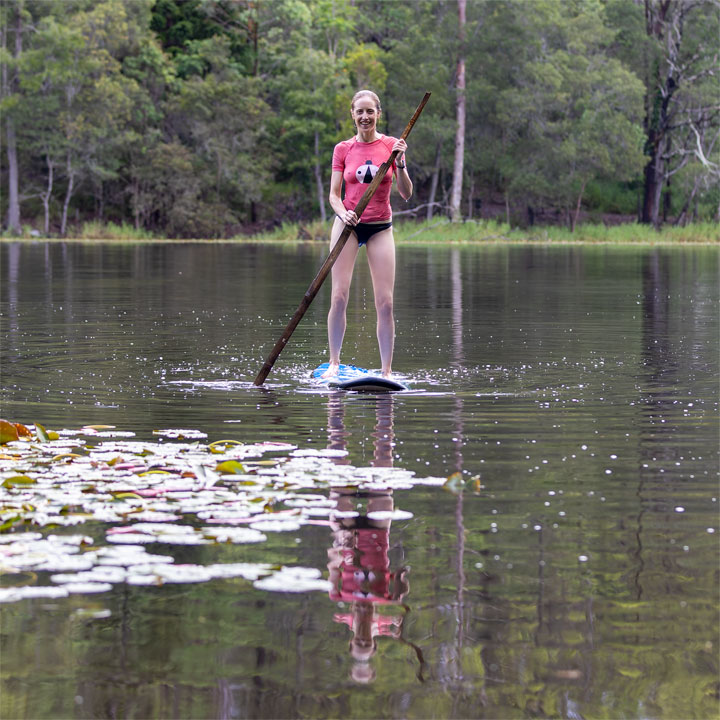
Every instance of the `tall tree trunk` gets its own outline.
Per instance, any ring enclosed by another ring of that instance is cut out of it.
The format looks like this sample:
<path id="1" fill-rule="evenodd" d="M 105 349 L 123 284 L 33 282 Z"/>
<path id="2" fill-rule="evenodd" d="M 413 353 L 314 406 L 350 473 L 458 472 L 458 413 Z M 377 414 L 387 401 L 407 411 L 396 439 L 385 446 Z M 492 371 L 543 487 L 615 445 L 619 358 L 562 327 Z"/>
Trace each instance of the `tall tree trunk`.
<path id="1" fill-rule="evenodd" d="M 657 149 L 652 149 L 650 157 L 645 167 L 644 173 L 643 199 L 640 219 L 642 223 L 648 224 L 657 225 L 659 216 L 659 200 L 662 184 L 662 171 L 658 166 L 663 165 Z M 649 141 L 648 145 L 652 148 L 652 144 Z"/>
<path id="2" fill-rule="evenodd" d="M 669 177 L 666 182 L 666 190 L 664 194 L 663 192 L 662 199 L 663 212 L 662 217 L 663 223 L 667 222 L 672 209 L 672 189 L 670 179 Z"/>
<path id="3" fill-rule="evenodd" d="M 138 178 L 134 178 L 131 186 L 132 190 L 133 208 L 134 222 L 134 226 L 136 230 L 140 229 L 139 195 L 139 183 L 137 179 Z"/>
<path id="4" fill-rule="evenodd" d="M 50 209 L 49 207 L 52 194 L 54 178 L 54 163 L 48 154 L 46 157 L 46 161 L 48 169 L 48 177 L 46 191 L 40 194 L 43 203 L 44 213 L 44 234 L 49 236 L 50 218 Z"/>
<path id="5" fill-rule="evenodd" d="M 581 206 L 582 199 L 586 185 L 587 180 L 583 180 L 578 196 L 577 201 L 575 212 L 572 222 L 571 228 L 571 232 L 574 233 L 579 217 Z"/>
<path id="6" fill-rule="evenodd" d="M 314 170 L 321 220 L 324 224 L 327 218 L 325 203 L 325 197 L 320 160 L 319 141 L 319 132 L 315 130 L 314 139 Z"/>
<path id="7" fill-rule="evenodd" d="M 646 91 L 644 128 L 646 136 L 645 151 L 648 159 L 644 172 L 644 187 L 640 221 L 658 228 L 662 220 L 662 192 L 666 182 L 669 189 L 670 177 L 679 167 L 671 167 L 671 147 L 683 142 L 680 130 L 683 124 L 679 119 L 679 113 L 688 112 L 688 105 L 683 106 L 682 95 L 677 92 L 682 86 L 686 93 L 704 77 L 712 76 L 716 61 L 707 63 L 708 54 L 701 47 L 689 58 L 684 45 L 684 35 L 688 14 L 703 4 L 686 0 L 644 0 L 648 54 L 645 79 Z M 683 153 L 673 153 L 679 158 Z"/>
<path id="8" fill-rule="evenodd" d="M 465 44 L 466 14 L 466 0 L 458 0 L 458 56 L 455 89 L 456 89 L 456 128 L 453 178 L 450 202 L 450 213 L 452 221 L 457 223 L 461 218 L 461 202 L 464 166 L 465 128 L 466 117 Z"/>
<path id="9" fill-rule="evenodd" d="M 258 28 L 259 20 L 259 0 L 251 0 L 248 4 L 248 9 L 250 13 L 248 21 L 248 31 L 253 49 L 253 61 L 252 76 L 257 78 L 259 71 L 259 59 L 258 55 L 259 41 L 259 32 Z"/>
<path id="10" fill-rule="evenodd" d="M 439 180 L 441 160 L 442 141 L 437 142 L 434 167 L 431 179 L 431 185 L 428 205 L 426 217 L 427 221 L 432 220 L 436 199 Z"/>
<path id="11" fill-rule="evenodd" d="M 695 197 L 700 185 L 700 178 L 699 176 L 694 179 L 693 189 L 686 199 L 673 224 L 676 226 L 683 226 L 687 224 L 688 211 L 695 198 Z"/>
<path id="12" fill-rule="evenodd" d="M 663 166 L 661 151 L 663 132 L 660 109 L 661 103 L 659 58 L 655 57 L 650 44 L 645 51 L 650 53 L 646 60 L 645 93 L 645 109 L 644 128 L 646 137 L 645 152 L 648 158 L 644 171 L 643 197 L 639 221 L 643 223 L 657 225 L 659 216 L 659 188 L 662 184 Z M 646 31 L 648 38 L 657 39 L 662 38 L 665 16 L 669 2 L 657 9 L 653 0 L 644 0 Z"/>
<path id="13" fill-rule="evenodd" d="M 64 201 L 61 222 L 60 235 L 64 238 L 67 228 L 67 220 L 69 205 L 73 194 L 75 174 L 72 164 L 70 153 L 68 150 L 67 161 L 67 168 L 66 166 L 68 180 L 68 184 Z"/>
<path id="14" fill-rule="evenodd" d="M 19 181 L 16 138 L 14 124 L 12 118 L 6 118 L 6 136 L 8 167 L 8 229 L 15 234 L 20 234 L 21 230 L 20 221 L 19 186 Z"/>
<path id="15" fill-rule="evenodd" d="M 19 179 L 15 124 L 12 117 L 6 117 L 5 122 L 8 169 L 8 215 L 7 224 L 10 231 L 17 234 L 21 232 L 20 218 Z M 23 2 L 17 2 L 15 20 L 15 38 L 14 59 L 18 60 L 22 52 L 22 34 L 23 30 L 22 19 Z M 14 70 L 13 77 L 9 77 L 7 64 L 3 64 L 3 98 L 10 95 L 17 90 L 17 70 Z M 3 49 L 7 44 L 7 29 L 2 29 Z"/>

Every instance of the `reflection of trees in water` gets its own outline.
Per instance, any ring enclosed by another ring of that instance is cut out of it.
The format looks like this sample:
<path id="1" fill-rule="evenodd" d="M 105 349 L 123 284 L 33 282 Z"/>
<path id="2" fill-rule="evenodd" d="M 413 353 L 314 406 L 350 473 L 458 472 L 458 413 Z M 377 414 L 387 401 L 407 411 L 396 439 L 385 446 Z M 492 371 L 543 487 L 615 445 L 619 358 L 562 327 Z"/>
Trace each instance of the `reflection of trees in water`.
<path id="1" fill-rule="evenodd" d="M 573 716 L 573 702 L 557 688 L 552 687 L 554 679 L 591 682 L 592 672 L 590 667 L 551 657 L 552 649 L 562 645 L 560 638 L 568 631 L 576 632 L 580 623 L 567 620 L 568 608 L 578 605 L 577 597 L 568 598 L 569 589 L 555 584 L 555 578 L 546 578 L 546 534 L 541 530 L 536 535 L 538 544 L 536 556 L 528 552 L 530 567 L 535 560 L 536 576 L 530 590 L 520 593 L 522 600 L 509 600 L 504 586 L 513 583 L 513 570 L 508 570 L 506 576 L 489 569 L 468 569 L 469 558 L 478 556 L 488 559 L 487 543 L 481 536 L 490 536 L 485 524 L 469 512 L 480 505 L 470 496 L 459 490 L 456 497 L 453 516 L 455 560 L 452 567 L 454 598 L 445 611 L 451 614 L 443 622 L 452 621 L 451 631 L 439 635 L 453 639 L 438 646 L 437 678 L 452 695 L 452 709 L 447 716 L 459 717 L 471 706 L 477 712 L 492 712 L 492 707 L 505 707 L 508 701 L 530 715 L 544 715 L 543 697 L 556 702 L 563 716 Z M 461 378 L 465 362 L 463 308 L 463 290 L 459 252 L 455 249 L 451 255 L 452 308 L 451 365 Z M 459 392 L 453 402 L 452 429 L 455 446 L 455 472 L 464 473 L 463 446 L 466 441 L 464 397 Z M 593 645 L 592 600 L 584 600 L 585 620 L 582 629 L 585 648 Z M 511 688 L 525 685 L 529 672 L 542 686 L 542 692 L 534 688 L 519 693 Z M 528 267 L 532 267 L 532 252 L 524 256 Z M 512 692 L 512 701 L 505 695 Z"/>
<path id="2" fill-rule="evenodd" d="M 486 646 L 493 636 L 486 625 L 494 613 L 498 624 L 505 613 L 497 602 L 494 606 L 484 604 L 490 599 L 485 582 L 492 578 L 484 572 L 480 575 L 481 586 L 470 589 L 466 572 L 468 531 L 465 520 L 464 480 L 456 496 L 452 517 L 454 528 L 454 561 L 451 567 L 454 584 L 453 599 L 448 608 L 451 617 L 437 619 L 445 623 L 451 618 L 452 630 L 447 633 L 448 641 L 438 645 L 438 663 L 434 669 L 438 680 L 451 693 L 452 705 L 448 712 L 449 717 L 462 717 L 471 706 L 478 710 L 487 704 L 486 678 L 492 676 L 493 652 Z M 465 364 L 464 332 L 463 277 L 460 250 L 452 249 L 450 261 L 451 300 L 451 330 L 450 363 L 457 378 L 462 378 Z M 454 471 L 462 475 L 464 471 L 463 447 L 466 441 L 464 397 L 458 393 L 453 401 L 451 430 L 454 447 Z M 468 656 L 476 657 L 483 668 L 468 673 Z M 474 536 L 472 545 L 476 545 L 478 538 Z"/>
<path id="3" fill-rule="evenodd" d="M 641 395 L 640 409 L 638 486 L 636 492 L 639 506 L 634 533 L 636 545 L 633 555 L 635 562 L 633 580 L 636 600 L 643 599 L 645 588 L 642 581 L 652 554 L 652 566 L 659 562 L 669 567 L 674 563 L 661 548 L 655 547 L 649 554 L 644 547 L 646 513 L 650 512 L 651 523 L 660 519 L 667 526 L 668 517 L 672 514 L 672 496 L 683 480 L 677 473 L 665 474 L 665 469 L 673 467 L 684 451 L 679 428 L 684 405 L 680 395 L 680 376 L 684 376 L 681 385 L 686 387 L 688 374 L 692 372 L 692 358 L 687 350 L 682 350 L 682 333 L 691 333 L 691 324 L 683 306 L 681 283 L 671 283 L 671 255 L 662 249 L 644 254 L 642 262 L 642 324 L 640 357 L 642 365 L 638 372 L 637 382 Z M 682 328 L 673 327 L 679 317 L 686 325 Z M 663 533 L 662 526 L 653 533 L 651 526 L 649 539 L 658 532 Z"/>

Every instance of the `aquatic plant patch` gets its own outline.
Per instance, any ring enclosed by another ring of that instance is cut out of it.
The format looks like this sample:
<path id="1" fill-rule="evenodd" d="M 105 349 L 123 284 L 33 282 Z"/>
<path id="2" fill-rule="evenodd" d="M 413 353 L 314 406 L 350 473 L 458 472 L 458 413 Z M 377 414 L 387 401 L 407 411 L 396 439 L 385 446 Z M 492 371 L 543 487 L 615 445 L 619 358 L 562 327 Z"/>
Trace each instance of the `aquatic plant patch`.
<path id="1" fill-rule="evenodd" d="M 204 442 L 205 436 L 196 430 L 159 430 L 157 441 L 138 441 L 132 433 L 104 425 L 52 432 L 39 425 L 28 427 L 7 423 L 0 453 L 0 572 L 3 580 L 0 602 L 11 602 L 34 597 L 55 598 L 77 593 L 103 593 L 117 584 L 146 585 L 205 582 L 219 578 L 245 578 L 261 589 L 286 591 L 328 590 L 329 584 L 318 569 L 276 566 L 266 563 L 218 563 L 202 565 L 175 562 L 172 546 L 266 543 L 270 533 L 296 532 L 306 525 L 331 525 L 331 516 L 348 515 L 337 511 L 330 490 L 347 487 L 381 491 L 410 488 L 416 485 L 445 485 L 447 478 L 416 478 L 412 472 L 398 468 L 362 468 L 334 463 L 345 451 L 302 449 L 290 444 L 273 442 L 248 444 L 232 439 Z M 383 519 L 409 519 L 413 514 L 396 508 Z"/>

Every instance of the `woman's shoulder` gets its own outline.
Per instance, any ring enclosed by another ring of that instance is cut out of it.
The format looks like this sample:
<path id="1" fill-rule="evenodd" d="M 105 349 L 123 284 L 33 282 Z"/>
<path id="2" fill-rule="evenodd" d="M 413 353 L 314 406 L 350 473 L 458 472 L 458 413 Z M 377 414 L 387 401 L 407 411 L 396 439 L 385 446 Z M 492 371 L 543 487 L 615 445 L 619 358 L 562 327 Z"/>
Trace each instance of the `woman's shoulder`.
<path id="1" fill-rule="evenodd" d="M 332 164 L 333 170 L 342 170 L 346 157 L 352 146 L 352 139 L 348 140 L 344 140 L 336 145 L 333 149 L 333 159 Z"/>
<path id="2" fill-rule="evenodd" d="M 353 138 L 348 140 L 342 141 L 336 144 L 333 150 L 333 166 L 340 166 L 345 160 L 353 144 Z"/>
<path id="3" fill-rule="evenodd" d="M 387 135 L 381 135 L 380 139 L 383 144 L 391 150 L 393 146 L 397 140 L 395 137 Z"/>
<path id="4" fill-rule="evenodd" d="M 355 138 L 351 138 L 346 140 L 341 141 L 336 144 L 334 150 L 346 151 L 353 145 Z"/>

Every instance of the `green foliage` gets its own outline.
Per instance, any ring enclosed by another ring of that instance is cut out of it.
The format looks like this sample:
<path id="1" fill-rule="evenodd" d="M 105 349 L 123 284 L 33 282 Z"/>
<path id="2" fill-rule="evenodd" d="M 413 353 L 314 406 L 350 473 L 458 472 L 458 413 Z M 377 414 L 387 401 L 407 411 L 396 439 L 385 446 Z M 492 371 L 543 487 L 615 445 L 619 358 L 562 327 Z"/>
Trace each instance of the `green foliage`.
<path id="1" fill-rule="evenodd" d="M 192 50 L 195 43 L 217 36 L 219 29 L 208 18 L 202 8 L 202 0 L 156 0 L 153 7 L 150 27 L 160 40 L 163 48 L 177 60 L 179 73 L 182 77 L 203 72 L 205 66 L 201 60 L 197 59 Z"/>
<path id="2" fill-rule="evenodd" d="M 507 178 L 507 191 L 512 194 L 521 194 L 535 203 L 549 197 L 555 204 L 568 209 L 580 201 L 587 183 L 594 178 L 631 179 L 639 173 L 643 165 L 641 119 L 643 88 L 641 82 L 618 61 L 605 55 L 604 49 L 611 37 L 603 22 L 602 9 L 598 2 L 579 5 L 577 14 L 562 12 L 557 4 L 534 3 L 517 9 L 527 15 L 532 14 L 541 40 L 520 70 L 511 87 L 501 91 L 498 118 L 513 140 L 514 152 L 507 153 L 501 166 Z"/>
<path id="3" fill-rule="evenodd" d="M 137 229 L 177 237 L 219 237 L 319 217 L 326 207 L 332 147 L 353 133 L 348 101 L 357 89 L 370 86 L 384 102 L 380 131 L 398 136 L 425 91 L 432 91 L 431 101 L 409 140 L 408 157 L 417 205 L 446 205 L 454 163 L 454 72 L 459 51 L 455 3 L 423 0 L 410 3 L 339 0 L 133 0 L 26 2 L 0 6 L 2 37 L 0 54 L 6 73 L 0 110 L 15 126 L 22 220 L 43 216 L 47 234 L 66 233 L 72 220 L 129 223 Z M 643 98 L 652 103 L 648 57 L 660 68 L 663 50 L 647 32 L 642 7 L 622 0 L 587 0 L 562 4 L 553 0 L 469 2 L 464 54 L 467 60 L 466 201 L 498 199 L 510 205 L 555 211 L 566 221 L 581 207 L 592 212 L 635 213 L 635 184 L 641 181 L 647 132 Z M 682 86 L 682 108 L 704 108 L 718 93 L 713 77 L 706 72 L 719 21 L 709 4 L 698 3 L 689 13 L 682 52 L 700 69 L 696 81 Z M 686 153 L 673 167 L 670 213 L 684 220 L 712 220 L 720 204 L 711 166 Z M 700 133 L 708 153 L 718 117 L 695 114 L 674 131 L 683 148 L 695 141 L 690 126 Z M 8 139 L 3 131 L 0 150 L 6 154 Z"/>
<path id="4" fill-rule="evenodd" d="M 120 225 L 112 222 L 106 223 L 102 223 L 95 221 L 83 223 L 76 236 L 78 239 L 95 240 L 149 240 L 153 238 L 153 234 L 146 230 L 136 228 L 128 224 L 124 223 Z"/>
<path id="5" fill-rule="evenodd" d="M 596 212 L 624 215 L 634 215 L 637 209 L 640 190 L 638 183 L 628 182 L 622 182 L 612 179 L 599 178 L 588 182 L 585 194 L 586 203 Z"/>

